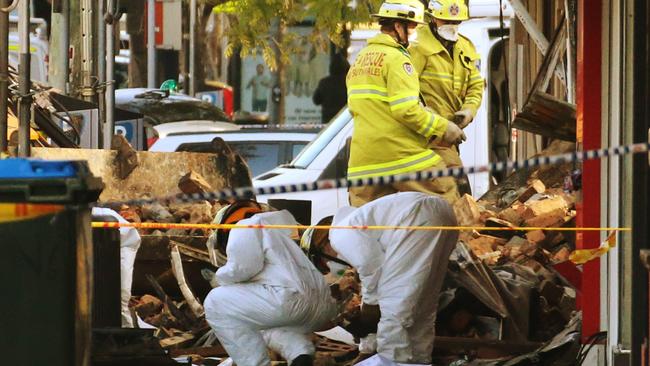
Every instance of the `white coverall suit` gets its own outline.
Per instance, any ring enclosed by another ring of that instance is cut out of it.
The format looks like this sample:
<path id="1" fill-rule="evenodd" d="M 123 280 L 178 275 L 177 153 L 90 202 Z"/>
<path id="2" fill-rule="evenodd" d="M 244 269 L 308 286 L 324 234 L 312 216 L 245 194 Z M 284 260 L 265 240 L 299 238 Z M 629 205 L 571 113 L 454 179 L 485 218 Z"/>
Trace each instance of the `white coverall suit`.
<path id="1" fill-rule="evenodd" d="M 212 290 L 206 298 L 204 304 L 207 321 L 230 356 L 238 366 L 270 365 L 267 346 L 281 354 L 290 363 L 301 354 L 314 355 L 315 349 L 308 335 L 336 317 L 336 305 L 323 276 L 312 264 L 296 242 L 290 239 L 290 229 L 232 229 L 229 235 L 226 264 L 216 272 L 216 278 L 220 286 Z M 297 224 L 294 218 L 286 211 L 260 213 L 240 221 L 241 225 Z"/>
<path id="2" fill-rule="evenodd" d="M 361 281 L 363 302 L 369 305 L 379 305 L 381 313 L 377 334 L 377 355 L 361 363 L 370 365 L 419 364 L 430 364 L 435 331 L 434 327 L 439 293 L 445 276 L 449 257 L 457 242 L 459 232 L 435 230 L 431 231 L 398 229 L 394 230 L 361 230 L 331 229 L 329 235 L 331 245 L 341 258 L 357 269 Z M 335 216 L 333 225 L 370 225 L 431 226 L 456 226 L 456 218 L 451 206 L 442 198 L 417 192 L 402 192 L 382 197 L 358 208 L 342 207 Z"/>
<path id="3" fill-rule="evenodd" d="M 129 328 L 134 328 L 133 320 L 128 306 L 131 295 L 132 282 L 134 266 L 136 255 L 141 243 L 141 238 L 137 230 L 132 227 L 119 227 L 120 237 L 120 262 L 121 284 L 121 319 L 122 327 Z M 92 210 L 92 215 L 101 216 L 111 216 L 118 220 L 119 223 L 129 223 L 124 218 L 112 209 L 95 207 Z"/>

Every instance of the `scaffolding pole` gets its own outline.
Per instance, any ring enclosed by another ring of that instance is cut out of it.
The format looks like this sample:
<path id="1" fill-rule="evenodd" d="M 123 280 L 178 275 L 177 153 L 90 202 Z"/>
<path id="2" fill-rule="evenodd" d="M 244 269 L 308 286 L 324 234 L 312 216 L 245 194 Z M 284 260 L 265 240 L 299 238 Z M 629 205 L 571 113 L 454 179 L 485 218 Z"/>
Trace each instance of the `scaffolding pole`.
<path id="1" fill-rule="evenodd" d="M 23 157 L 29 157 L 31 153 L 30 138 L 30 127 L 32 98 L 30 94 L 31 87 L 30 72 L 30 64 L 31 60 L 30 49 L 29 29 L 30 23 L 30 1 L 26 0 L 21 0 L 18 7 L 19 11 L 19 56 L 20 60 L 19 71 L 19 106 L 18 115 L 19 119 L 18 148 L 18 156 Z"/>

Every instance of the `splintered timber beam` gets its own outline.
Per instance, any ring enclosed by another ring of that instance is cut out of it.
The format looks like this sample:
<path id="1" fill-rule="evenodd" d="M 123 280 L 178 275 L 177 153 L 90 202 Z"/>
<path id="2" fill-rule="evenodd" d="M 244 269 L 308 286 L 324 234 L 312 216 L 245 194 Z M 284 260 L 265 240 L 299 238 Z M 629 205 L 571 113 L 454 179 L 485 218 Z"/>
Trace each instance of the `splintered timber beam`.
<path id="1" fill-rule="evenodd" d="M 169 310 L 171 314 L 181 322 L 184 328 L 189 329 L 193 327 L 191 326 L 195 323 L 196 319 L 192 319 L 177 307 L 168 295 L 166 294 L 161 286 L 155 278 L 151 275 L 147 273 L 146 278 L 151 284 L 157 294 L 158 298 L 162 300 Z"/>
<path id="2" fill-rule="evenodd" d="M 173 272 L 176 278 L 182 294 L 186 300 L 189 306 L 193 313 L 197 318 L 202 316 L 204 313 L 204 309 L 203 307 L 194 295 L 188 285 L 185 278 L 182 263 L 180 252 L 178 246 L 173 245 L 171 249 L 171 264 Z"/>

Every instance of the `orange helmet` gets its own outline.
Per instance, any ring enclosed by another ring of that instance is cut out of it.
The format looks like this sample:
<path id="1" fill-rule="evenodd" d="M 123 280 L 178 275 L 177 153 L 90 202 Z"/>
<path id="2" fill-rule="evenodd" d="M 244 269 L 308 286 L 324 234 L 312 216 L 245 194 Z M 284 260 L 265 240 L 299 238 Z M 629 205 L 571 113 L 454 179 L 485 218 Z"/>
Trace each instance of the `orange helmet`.
<path id="1" fill-rule="evenodd" d="M 261 205 L 255 201 L 251 200 L 240 200 L 223 207 L 218 211 L 212 223 L 215 224 L 235 224 L 241 220 L 252 216 L 255 214 L 263 212 Z M 208 239 L 207 244 L 208 250 L 212 264 L 216 266 L 223 266 L 227 260 L 226 251 L 228 236 L 230 229 L 226 228 L 219 228 L 212 233 Z"/>

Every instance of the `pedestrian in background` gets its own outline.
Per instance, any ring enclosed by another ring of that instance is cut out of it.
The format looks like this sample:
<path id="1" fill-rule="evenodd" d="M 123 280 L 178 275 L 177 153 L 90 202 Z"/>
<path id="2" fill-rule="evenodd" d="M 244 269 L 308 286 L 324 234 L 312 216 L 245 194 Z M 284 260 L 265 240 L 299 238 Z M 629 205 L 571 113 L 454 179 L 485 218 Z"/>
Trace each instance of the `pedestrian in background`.
<path id="1" fill-rule="evenodd" d="M 271 82 L 270 77 L 264 73 L 264 65 L 258 64 L 256 67 L 256 75 L 251 78 L 247 84 L 246 89 L 252 88 L 252 112 L 265 112 L 267 109 L 267 104 Z"/>
<path id="2" fill-rule="evenodd" d="M 313 101 L 315 105 L 322 105 L 322 123 L 324 124 L 330 121 L 347 103 L 347 90 L 345 78 L 350 66 L 346 59 L 339 53 L 334 56 L 329 66 L 329 75 L 320 80 L 313 96 Z"/>

